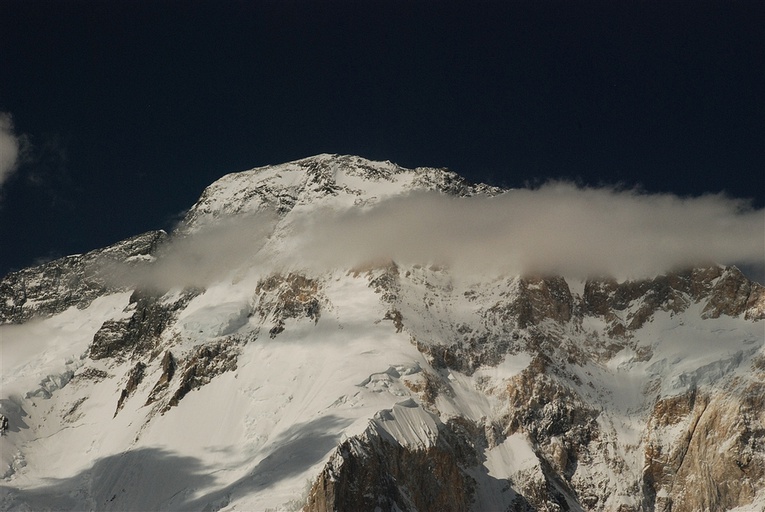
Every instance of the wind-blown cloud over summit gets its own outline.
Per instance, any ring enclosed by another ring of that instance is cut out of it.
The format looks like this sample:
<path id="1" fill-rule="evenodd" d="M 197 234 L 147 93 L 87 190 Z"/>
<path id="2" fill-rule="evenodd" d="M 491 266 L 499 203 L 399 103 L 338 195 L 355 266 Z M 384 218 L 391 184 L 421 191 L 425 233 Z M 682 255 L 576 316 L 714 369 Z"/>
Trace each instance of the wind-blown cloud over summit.
<path id="1" fill-rule="evenodd" d="M 428 193 L 417 193 L 387 200 L 366 211 L 327 212 L 301 221 L 300 254 L 308 254 L 321 265 L 387 258 L 406 263 L 442 263 L 467 272 L 539 273 L 581 277 L 608 275 L 625 278 L 647 276 L 687 266 L 712 263 L 762 263 L 765 259 L 765 211 L 747 209 L 746 203 L 718 195 L 684 199 L 669 195 L 649 195 L 611 189 L 579 188 L 567 183 L 550 183 L 538 189 L 511 190 L 499 196 L 460 198 Z"/>
<path id="2" fill-rule="evenodd" d="M 320 208 L 301 214 L 294 212 L 277 221 L 272 214 L 232 219 L 171 243 L 152 271 L 151 282 L 180 280 L 185 284 L 202 285 L 237 268 L 252 267 L 286 270 L 304 268 L 314 271 L 352 267 L 390 260 L 403 264 L 440 264 L 465 274 L 554 274 L 580 278 L 609 275 L 621 279 L 646 277 L 686 267 L 716 263 L 765 266 L 765 211 L 751 209 L 746 202 L 717 195 L 689 198 L 603 188 L 580 188 L 568 183 L 550 183 L 539 188 L 511 190 L 498 196 L 453 197 L 431 192 L 416 192 L 383 200 L 370 207 L 339 210 Z"/>

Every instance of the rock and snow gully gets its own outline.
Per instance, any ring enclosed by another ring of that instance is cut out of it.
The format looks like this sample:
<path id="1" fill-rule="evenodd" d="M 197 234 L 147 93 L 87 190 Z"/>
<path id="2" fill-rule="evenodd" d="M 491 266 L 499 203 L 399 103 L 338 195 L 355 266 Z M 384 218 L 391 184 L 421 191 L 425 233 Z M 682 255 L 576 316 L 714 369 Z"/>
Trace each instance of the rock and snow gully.
<path id="1" fill-rule="evenodd" d="M 453 196 L 499 195 L 502 189 L 468 183 L 453 173 L 437 169 L 409 169 L 349 156 L 324 155 L 226 176 L 208 187 L 175 233 L 151 232 L 84 255 L 72 256 L 10 274 L 0 281 L 0 335 L 2 342 L 0 413 L 8 421 L 0 438 L 0 510 L 309 510 L 670 511 L 765 510 L 765 290 L 732 267 L 708 266 L 636 280 L 593 279 L 585 281 L 553 276 L 460 275 L 447 265 L 381 260 L 350 268 L 277 263 L 294 249 L 290 236 L 313 210 L 360 210 L 409 191 L 428 190 Z M 209 227 L 248 218 L 263 230 L 258 240 L 237 245 L 261 256 L 223 254 L 220 267 L 192 267 L 204 255 L 190 251 L 198 234 L 206 247 L 226 246 Z"/>

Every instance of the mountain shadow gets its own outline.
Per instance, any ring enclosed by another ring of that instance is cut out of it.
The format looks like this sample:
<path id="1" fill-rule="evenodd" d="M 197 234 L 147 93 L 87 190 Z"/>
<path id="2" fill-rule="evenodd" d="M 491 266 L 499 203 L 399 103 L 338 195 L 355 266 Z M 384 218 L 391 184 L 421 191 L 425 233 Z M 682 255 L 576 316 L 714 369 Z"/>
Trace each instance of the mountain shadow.
<path id="1" fill-rule="evenodd" d="M 20 489 L 10 486 L 0 486 L 0 509 L 7 511 L 73 511 L 88 510 L 111 511 L 187 510 L 187 495 L 197 488 L 210 486 L 214 480 L 209 469 L 200 460 L 193 457 L 181 456 L 161 448 L 142 448 L 99 459 L 89 468 L 72 477 L 60 479 L 50 478 L 47 485 L 26 489 Z"/>
<path id="2" fill-rule="evenodd" d="M 273 449 L 244 476 L 229 484 L 198 497 L 197 491 L 216 489 L 215 471 L 221 468 L 208 466 L 200 459 L 175 453 L 162 448 L 142 448 L 99 459 L 88 469 L 68 478 L 59 479 L 51 478 L 45 486 L 23 489 L 0 484 L 0 511 L 74 511 L 87 510 L 137 512 L 184 510 L 214 511 L 226 506 L 234 493 L 240 496 L 263 492 L 285 479 L 298 475 L 321 461 L 338 443 L 341 431 L 349 424 L 350 420 L 330 415 L 292 426 L 272 440 Z M 298 501 L 305 497 L 295 496 Z"/>

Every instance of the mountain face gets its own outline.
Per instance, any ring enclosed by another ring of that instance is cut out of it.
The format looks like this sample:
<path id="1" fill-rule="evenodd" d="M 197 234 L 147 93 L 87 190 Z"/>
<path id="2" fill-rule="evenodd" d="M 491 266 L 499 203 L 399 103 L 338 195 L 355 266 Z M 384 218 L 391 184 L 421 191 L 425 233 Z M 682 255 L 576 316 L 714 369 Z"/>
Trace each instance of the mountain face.
<path id="1" fill-rule="evenodd" d="M 262 263 L 289 253 L 288 236 L 298 219 L 322 208 L 361 211 L 386 199 L 422 189 L 455 196 L 498 195 L 502 189 L 470 184 L 449 171 L 425 168 L 411 170 L 349 156 L 321 156 L 225 176 L 206 189 L 175 233 L 150 232 L 99 250 L 11 273 L 0 281 L 0 334 L 3 358 L 0 379 L 0 510 L 515 510 L 670 511 L 765 510 L 765 289 L 732 267 L 694 268 L 636 281 L 577 280 L 559 276 L 461 276 L 445 265 L 377 261 L 352 268 L 310 269 Z M 261 223 L 263 211 L 273 215 L 262 227 L 266 241 L 254 248 L 269 257 L 247 265 L 248 254 L 221 263 L 224 269 L 197 280 L 197 267 L 165 264 L 174 258 L 173 248 L 190 244 L 209 229 L 235 219 Z M 145 276 L 137 284 L 124 277 Z"/>

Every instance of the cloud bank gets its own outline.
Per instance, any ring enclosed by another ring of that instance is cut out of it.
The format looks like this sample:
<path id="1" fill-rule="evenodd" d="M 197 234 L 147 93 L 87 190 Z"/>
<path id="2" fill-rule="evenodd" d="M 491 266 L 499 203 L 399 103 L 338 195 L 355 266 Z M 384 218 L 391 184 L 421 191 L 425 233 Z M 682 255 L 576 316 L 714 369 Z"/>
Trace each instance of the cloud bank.
<path id="1" fill-rule="evenodd" d="M 669 195 L 648 195 L 611 189 L 585 189 L 564 183 L 550 183 L 538 189 L 513 190 L 496 197 L 454 198 L 431 193 L 414 194 L 389 200 L 367 211 L 327 213 L 303 221 L 299 254 L 309 254 L 322 265 L 386 258 L 405 263 L 442 263 L 465 272 L 541 273 L 580 277 L 607 275 L 625 278 L 649 276 L 679 268 L 712 263 L 762 262 L 765 258 L 765 212 L 748 209 L 745 203 L 718 195 L 684 199 Z"/>
<path id="2" fill-rule="evenodd" d="M 237 268 L 285 270 L 303 268 L 317 272 L 337 268 L 349 268 L 389 260 L 405 265 L 420 264 L 446 265 L 463 274 L 552 274 L 578 278 L 609 275 L 621 279 L 647 277 L 678 269 L 715 263 L 765 265 L 765 210 L 752 210 L 746 202 L 717 195 L 689 198 L 666 195 L 651 195 L 605 188 L 581 188 L 565 183 L 550 183 L 537 189 L 511 190 L 499 196 L 460 198 L 428 192 L 413 193 L 379 202 L 370 208 L 343 210 L 317 209 L 305 215 L 291 214 L 280 220 L 270 214 L 232 220 L 172 242 L 155 266 L 152 282 L 185 280 L 185 284 L 203 285 Z"/>
<path id="3" fill-rule="evenodd" d="M 20 143 L 18 138 L 15 134 L 11 114 L 0 112 L 0 188 L 16 169 L 18 161 L 20 148 Z"/>
<path id="4" fill-rule="evenodd" d="M 190 286 L 203 288 L 216 281 L 224 278 L 233 272 L 240 272 L 255 267 L 274 267 L 264 254 L 264 247 L 268 243 L 277 223 L 276 212 L 262 212 L 258 214 L 224 219 L 190 234 L 177 234 L 157 251 L 156 259 L 151 265 L 102 263 L 99 271 L 106 280 L 119 286 L 165 289 Z"/>

